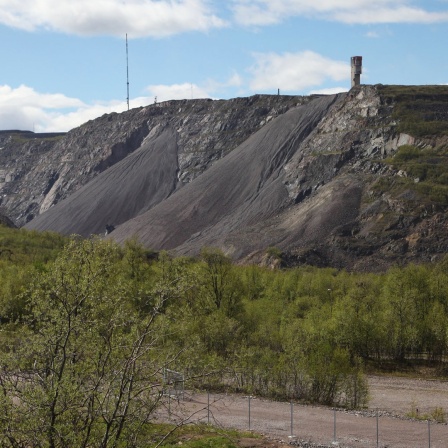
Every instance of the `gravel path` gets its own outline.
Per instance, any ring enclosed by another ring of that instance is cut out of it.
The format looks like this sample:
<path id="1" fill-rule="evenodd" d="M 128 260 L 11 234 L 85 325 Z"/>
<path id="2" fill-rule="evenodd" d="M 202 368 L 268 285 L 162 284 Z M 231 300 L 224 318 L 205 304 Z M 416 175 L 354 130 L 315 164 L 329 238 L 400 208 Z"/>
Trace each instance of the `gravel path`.
<path id="1" fill-rule="evenodd" d="M 177 402 L 172 400 L 159 417 L 165 419 L 170 410 L 170 420 L 178 422 L 193 414 L 188 421 L 207 423 L 244 430 L 251 430 L 268 436 L 284 443 L 293 443 L 298 446 L 313 448 L 318 447 L 335 447 L 365 448 L 376 447 L 403 448 L 448 448 L 448 425 L 432 422 L 412 420 L 406 417 L 412 406 L 417 407 L 420 414 L 429 413 L 436 408 L 443 408 L 448 417 L 448 382 L 395 378 L 369 377 L 371 396 L 368 410 L 357 412 L 330 409 L 325 407 L 294 404 L 291 431 L 291 404 L 252 397 L 250 401 L 250 422 L 249 418 L 249 398 L 243 396 L 216 394 L 186 394 L 184 401 Z M 210 399 L 210 414 L 206 411 Z"/>

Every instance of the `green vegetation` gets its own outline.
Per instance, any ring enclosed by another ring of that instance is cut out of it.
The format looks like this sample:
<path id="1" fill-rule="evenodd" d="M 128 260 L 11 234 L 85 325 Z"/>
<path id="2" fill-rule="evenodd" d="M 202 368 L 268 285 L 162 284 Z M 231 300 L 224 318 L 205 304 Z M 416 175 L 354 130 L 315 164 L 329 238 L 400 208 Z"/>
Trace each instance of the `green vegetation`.
<path id="1" fill-rule="evenodd" d="M 395 102 L 393 116 L 398 122 L 398 131 L 418 137 L 441 135 L 448 135 L 448 113 L 446 109 L 446 105 L 448 98 L 448 86 L 399 86 L 390 85 L 386 86 L 379 86 L 379 92 L 386 102 Z"/>
<path id="2" fill-rule="evenodd" d="M 42 134 L 37 134 L 30 132 L 12 132 L 11 135 L 14 141 L 20 143 L 25 143 L 33 139 L 39 139 L 40 141 L 55 142 L 60 140 L 66 135 L 63 133 L 54 133 Z"/>
<path id="3" fill-rule="evenodd" d="M 433 149 L 429 148 L 423 149 L 410 145 L 400 146 L 394 156 L 385 160 L 386 163 L 403 172 L 403 176 L 385 177 L 380 177 L 374 185 L 372 190 L 379 192 L 387 191 L 395 197 L 401 196 L 402 200 L 406 200 L 406 195 L 413 203 L 417 200 L 423 205 L 431 204 L 448 205 L 448 147 L 444 146 Z M 408 193 L 413 191 L 413 195 Z"/>
<path id="4" fill-rule="evenodd" d="M 155 256 L 131 240 L 122 248 L 110 242 L 72 238 L 64 241 L 57 236 L 0 228 L 8 237 L 13 255 L 2 260 L 0 299 L 3 313 L 0 325 L 0 388 L 0 445 L 40 447 L 87 446 L 125 446 L 146 447 L 161 440 L 148 435 L 161 429 L 153 424 L 154 412 L 162 401 L 163 369 L 167 367 L 186 374 L 188 388 L 224 390 L 356 408 L 366 406 L 368 391 L 364 370 L 415 366 L 419 361 L 433 365 L 443 374 L 448 350 L 448 258 L 438 265 L 395 268 L 384 274 L 347 273 L 343 271 L 305 267 L 288 270 L 271 270 L 254 266 L 236 266 L 218 249 L 204 249 L 198 259 L 169 257 L 165 252 Z M 232 439 L 215 434 L 207 441 L 189 438 L 188 446 L 233 447 Z M 31 250 L 18 243 L 28 237 Z M 176 443 L 168 437 L 163 444 Z M 44 246 L 39 256 L 38 241 Z"/>
<path id="5" fill-rule="evenodd" d="M 123 440 L 133 440 L 140 434 L 139 428 L 146 424 L 161 396 L 156 385 L 160 380 L 160 371 L 167 361 L 157 350 L 158 333 L 156 316 L 164 301 L 158 296 L 146 297 L 143 291 L 136 297 L 129 297 L 128 278 L 120 272 L 122 254 L 117 246 L 102 242 L 72 239 L 48 271 L 38 275 L 24 294 L 25 304 L 17 337 L 3 348 L 1 381 L 0 422 L 1 446 L 69 447 L 106 446 L 120 446 Z M 131 303 L 139 299 L 151 300 L 152 312 L 142 313 Z"/>
<path id="6" fill-rule="evenodd" d="M 282 250 L 274 246 L 271 246 L 266 249 L 266 254 L 270 257 L 280 260 L 281 260 L 282 256 Z"/>
<path id="7" fill-rule="evenodd" d="M 64 238 L 56 233 L 29 231 L 23 229 L 19 230 L 0 225 L 0 323 L 14 322 L 19 317 L 24 305 L 21 293 L 31 282 L 36 270 L 44 270 L 47 263 L 54 260 L 66 242 Z"/>
<path id="8" fill-rule="evenodd" d="M 0 260 L 7 260 L 15 265 L 24 265 L 36 263 L 45 263 L 55 258 L 65 244 L 66 239 L 57 233 L 49 232 L 40 232 L 23 229 L 15 229 L 0 225 Z"/>
<path id="9" fill-rule="evenodd" d="M 401 195 L 408 191 L 412 191 L 417 194 L 422 204 L 432 203 L 445 206 L 448 205 L 448 147 L 445 146 L 433 149 L 423 149 L 410 145 L 403 145 L 398 150 L 394 156 L 385 161 L 395 168 L 404 172 L 406 177 L 380 178 L 374 188 L 376 190 L 388 191 L 395 196 Z M 416 200 L 415 195 L 410 199 Z"/>
<path id="10" fill-rule="evenodd" d="M 172 425 L 166 425 L 156 424 L 149 427 L 145 437 L 154 443 L 152 444 L 161 443 L 161 447 L 169 448 L 181 446 L 189 448 L 238 448 L 240 438 L 251 439 L 256 439 L 259 437 L 251 432 L 240 432 L 233 430 L 217 429 L 207 425 L 188 425 L 177 428 Z M 171 432 L 170 436 L 165 436 Z"/>
<path id="11" fill-rule="evenodd" d="M 439 407 L 434 408 L 430 413 L 424 413 L 420 412 L 417 403 L 413 402 L 411 404 L 411 409 L 406 415 L 407 417 L 412 418 L 418 420 L 431 420 L 435 421 L 439 423 L 446 423 L 446 413 L 443 408 Z"/>
<path id="12" fill-rule="evenodd" d="M 423 205 L 433 204 L 447 206 L 448 202 L 448 148 L 446 144 L 436 148 L 420 148 L 409 145 L 402 146 L 393 157 L 385 161 L 406 173 L 406 177 L 381 178 L 374 187 L 374 191 L 388 191 L 395 197 L 402 195 L 403 201 L 408 191 L 416 194 L 410 198 L 414 201 L 418 199 Z M 394 105 L 392 117 L 397 121 L 397 131 L 421 138 L 443 137 L 448 135 L 448 111 L 446 107 L 448 99 L 448 86 L 407 86 L 391 85 L 385 86 L 379 85 L 378 89 L 384 103 Z"/>
<path id="13" fill-rule="evenodd" d="M 409 176 L 422 182 L 427 182 L 436 185 L 448 185 L 448 147 L 444 147 L 435 149 L 420 149 L 411 145 L 402 145 L 392 159 L 392 163 L 405 171 Z"/>

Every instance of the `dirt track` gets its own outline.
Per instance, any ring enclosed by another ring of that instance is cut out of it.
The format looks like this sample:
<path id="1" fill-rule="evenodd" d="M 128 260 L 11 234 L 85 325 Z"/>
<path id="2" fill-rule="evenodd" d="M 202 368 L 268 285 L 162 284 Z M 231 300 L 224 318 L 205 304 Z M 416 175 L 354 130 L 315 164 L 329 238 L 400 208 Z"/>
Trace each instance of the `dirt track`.
<path id="1" fill-rule="evenodd" d="M 443 408 L 448 415 L 448 382 L 375 377 L 369 377 L 371 396 L 368 410 L 361 412 L 336 411 L 323 407 L 293 404 L 292 433 L 295 439 L 291 439 L 291 403 L 274 402 L 254 397 L 250 399 L 250 429 L 280 441 L 304 440 L 325 446 L 354 447 L 364 448 L 371 447 L 409 448 L 448 448 L 448 425 L 432 422 L 429 428 L 427 421 L 412 420 L 405 417 L 414 405 L 418 409 L 420 414 L 430 413 L 436 408 Z M 198 421 L 245 430 L 249 429 L 249 397 L 224 395 L 186 394 L 185 399 L 178 404 L 175 400 L 170 402 L 171 420 L 177 421 L 195 412 L 190 421 L 194 422 Z M 206 410 L 210 398 L 210 415 Z M 377 420 L 378 422 L 378 446 L 377 443 Z M 335 415 L 336 417 L 336 439 L 335 436 Z"/>

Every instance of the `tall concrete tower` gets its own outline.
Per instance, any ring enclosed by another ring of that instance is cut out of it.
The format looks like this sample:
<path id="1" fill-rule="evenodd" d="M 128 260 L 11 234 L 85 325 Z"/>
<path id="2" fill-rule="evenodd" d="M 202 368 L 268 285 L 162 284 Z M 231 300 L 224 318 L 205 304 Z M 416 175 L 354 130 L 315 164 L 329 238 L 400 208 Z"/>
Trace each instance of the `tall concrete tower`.
<path id="1" fill-rule="evenodd" d="M 355 86 L 360 85 L 360 78 L 362 71 L 362 56 L 355 56 L 351 57 L 351 87 Z"/>

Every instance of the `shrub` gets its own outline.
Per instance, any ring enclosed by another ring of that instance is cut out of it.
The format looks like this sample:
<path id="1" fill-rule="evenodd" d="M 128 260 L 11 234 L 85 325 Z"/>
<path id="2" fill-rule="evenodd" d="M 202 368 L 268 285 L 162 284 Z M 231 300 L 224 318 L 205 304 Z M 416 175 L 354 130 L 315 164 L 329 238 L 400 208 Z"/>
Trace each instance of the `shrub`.
<path id="1" fill-rule="evenodd" d="M 421 153 L 421 151 L 417 147 L 410 145 L 404 145 L 399 147 L 397 152 L 394 157 L 394 161 L 399 162 L 405 162 L 420 157 Z"/>

